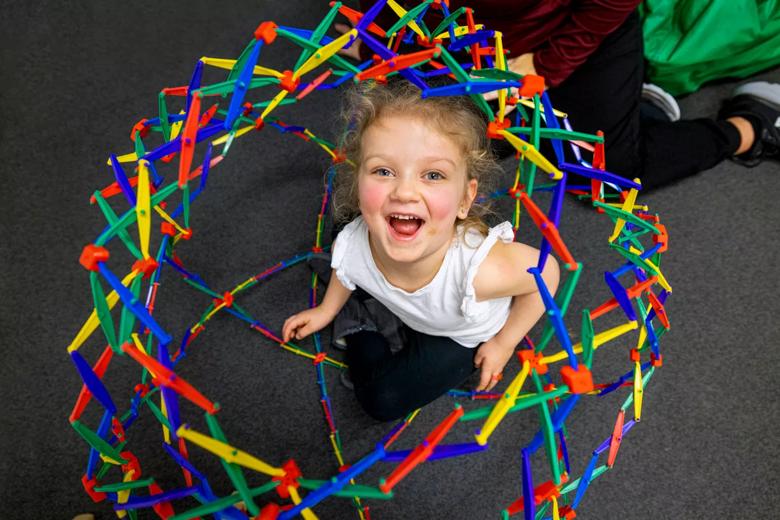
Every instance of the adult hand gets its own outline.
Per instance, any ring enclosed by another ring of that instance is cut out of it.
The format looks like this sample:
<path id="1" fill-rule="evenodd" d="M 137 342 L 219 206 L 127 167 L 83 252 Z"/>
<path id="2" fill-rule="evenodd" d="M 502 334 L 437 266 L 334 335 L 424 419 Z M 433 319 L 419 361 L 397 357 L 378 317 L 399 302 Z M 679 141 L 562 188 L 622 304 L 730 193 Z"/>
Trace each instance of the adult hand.
<path id="1" fill-rule="evenodd" d="M 311 334 L 320 330 L 326 326 L 332 321 L 332 317 L 321 308 L 321 305 L 313 308 L 305 310 L 288 318 L 285 322 L 282 330 L 284 342 L 288 342 L 292 338 L 300 340 Z"/>
<path id="2" fill-rule="evenodd" d="M 476 390 L 479 391 L 490 391 L 503 377 L 502 372 L 507 363 L 512 356 L 515 350 L 514 345 L 508 346 L 500 342 L 495 337 L 480 345 L 475 356 L 474 361 L 475 366 L 480 369 L 480 382 Z"/>
<path id="3" fill-rule="evenodd" d="M 533 63 L 533 53 L 527 53 L 512 59 L 507 60 L 507 69 L 510 71 L 523 76 L 530 74 L 535 75 L 537 74 Z M 483 94 L 485 100 L 490 101 L 498 98 L 498 91 L 494 91 Z M 515 105 L 506 105 L 504 113 L 505 115 L 510 113 L 515 109 Z M 510 87 L 510 95 L 516 95 L 517 91 L 516 87 Z"/>
<path id="4" fill-rule="evenodd" d="M 359 62 L 361 61 L 360 50 L 362 43 L 361 39 L 357 37 L 350 47 L 346 49 L 339 50 L 338 54 L 351 58 Z M 352 30 L 352 27 L 342 23 L 337 23 L 333 26 L 340 34 L 344 34 Z"/>

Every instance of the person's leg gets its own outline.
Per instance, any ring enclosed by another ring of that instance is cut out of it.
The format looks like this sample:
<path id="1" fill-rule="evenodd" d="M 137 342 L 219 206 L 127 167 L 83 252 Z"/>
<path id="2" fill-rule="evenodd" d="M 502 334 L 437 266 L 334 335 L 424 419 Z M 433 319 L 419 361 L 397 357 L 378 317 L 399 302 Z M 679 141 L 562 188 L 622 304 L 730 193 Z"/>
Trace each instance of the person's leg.
<path id="1" fill-rule="evenodd" d="M 659 187 L 709 168 L 734 154 L 740 146 L 742 135 L 736 126 L 728 122 L 703 119 L 669 122 L 647 120 L 640 117 L 640 101 L 644 70 L 642 32 L 638 15 L 634 12 L 621 27 L 607 37 L 597 51 L 562 84 L 548 93 L 555 107 L 569 113 L 571 123 L 576 130 L 593 133 L 598 130 L 604 131 L 606 140 L 606 170 L 628 178 L 640 177 L 644 190 Z"/>
<path id="2" fill-rule="evenodd" d="M 376 332 L 362 331 L 346 336 L 347 348 L 346 358 L 357 399 L 368 414 L 378 420 L 385 421 L 398 419 L 429 403 L 466 380 L 474 372 L 473 358 L 476 350 L 464 347 L 449 338 L 423 334 L 405 327 L 406 342 L 403 349 L 394 354 L 383 336 Z"/>

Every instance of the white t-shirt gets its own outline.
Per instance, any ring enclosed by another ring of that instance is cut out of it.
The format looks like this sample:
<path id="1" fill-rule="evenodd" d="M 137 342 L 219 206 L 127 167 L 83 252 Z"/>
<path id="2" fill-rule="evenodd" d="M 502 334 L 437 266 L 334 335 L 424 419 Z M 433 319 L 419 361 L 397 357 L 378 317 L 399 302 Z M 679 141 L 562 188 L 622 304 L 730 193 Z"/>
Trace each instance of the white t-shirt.
<path id="1" fill-rule="evenodd" d="M 432 281 L 423 287 L 411 293 L 390 284 L 375 264 L 369 245 L 368 228 L 360 215 L 345 227 L 338 235 L 333 249 L 331 266 L 339 280 L 347 289 L 353 290 L 358 286 L 382 303 L 408 326 L 414 330 L 431 335 L 449 337 L 465 347 L 473 348 L 490 339 L 501 330 L 508 318 L 512 297 L 505 297 L 477 302 L 473 282 L 480 265 L 496 241 L 513 242 L 514 235 L 510 222 L 504 222 L 490 229 L 488 236 L 484 237 L 475 229 L 458 230 L 439 270 Z"/>

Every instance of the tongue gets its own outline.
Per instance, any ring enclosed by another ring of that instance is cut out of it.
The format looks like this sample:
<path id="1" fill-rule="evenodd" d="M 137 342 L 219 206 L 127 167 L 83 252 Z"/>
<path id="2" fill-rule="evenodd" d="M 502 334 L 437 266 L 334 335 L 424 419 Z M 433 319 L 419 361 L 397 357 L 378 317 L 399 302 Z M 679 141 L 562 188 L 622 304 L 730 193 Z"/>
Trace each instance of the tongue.
<path id="1" fill-rule="evenodd" d="M 390 223 L 394 230 L 398 233 L 402 235 L 413 235 L 419 228 L 422 222 L 418 219 L 403 219 L 391 218 Z"/>

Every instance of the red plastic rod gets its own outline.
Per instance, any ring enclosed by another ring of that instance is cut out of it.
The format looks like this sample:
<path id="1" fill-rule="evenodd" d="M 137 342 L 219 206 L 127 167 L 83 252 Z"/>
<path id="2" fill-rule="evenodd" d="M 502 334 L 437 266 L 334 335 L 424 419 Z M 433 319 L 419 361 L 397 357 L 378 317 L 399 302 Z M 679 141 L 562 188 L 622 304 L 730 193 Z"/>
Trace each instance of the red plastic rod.
<path id="1" fill-rule="evenodd" d="M 198 95 L 193 96 L 181 138 L 181 149 L 179 167 L 179 177 L 178 184 L 181 189 L 186 185 L 192 162 L 200 116 L 201 97 Z"/>
<path id="2" fill-rule="evenodd" d="M 438 57 L 440 53 L 439 48 L 433 48 L 394 57 L 389 60 L 383 61 L 376 65 L 360 73 L 356 77 L 360 80 L 370 79 L 381 75 L 384 76 L 391 72 L 407 68 L 413 65 L 426 61 L 433 57 Z"/>
<path id="3" fill-rule="evenodd" d="M 384 482 L 380 483 L 380 490 L 385 493 L 389 493 L 392 489 L 397 484 L 418 465 L 428 459 L 435 448 L 463 414 L 463 408 L 456 404 L 456 408 L 451 412 L 449 416 L 442 421 L 396 468 Z"/>
<path id="4" fill-rule="evenodd" d="M 561 259 L 570 266 L 570 270 L 576 270 L 577 263 L 562 240 L 556 227 L 534 202 L 524 192 L 520 194 L 520 199 L 536 225 Z"/>
<path id="5" fill-rule="evenodd" d="M 209 413 L 214 414 L 218 409 L 215 404 L 209 400 L 196 389 L 172 371 L 154 359 L 138 350 L 134 345 L 125 342 L 121 347 L 124 352 L 128 354 L 140 364 L 155 375 L 155 379 L 158 384 L 169 388 Z"/>

